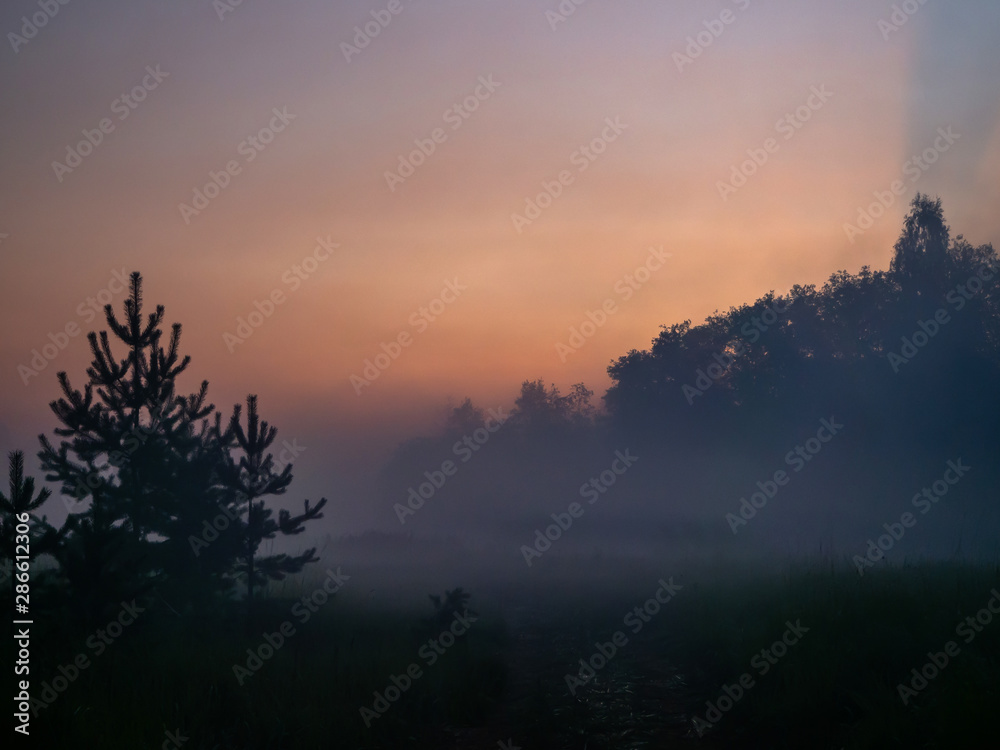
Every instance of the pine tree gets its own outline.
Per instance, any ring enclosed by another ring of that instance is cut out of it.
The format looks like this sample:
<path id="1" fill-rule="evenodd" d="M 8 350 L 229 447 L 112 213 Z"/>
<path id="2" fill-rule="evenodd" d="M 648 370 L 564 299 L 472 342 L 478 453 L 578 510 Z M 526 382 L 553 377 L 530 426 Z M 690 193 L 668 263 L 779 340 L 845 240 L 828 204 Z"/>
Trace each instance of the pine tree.
<path id="1" fill-rule="evenodd" d="M 57 374 L 64 397 L 49 404 L 63 426 L 54 432 L 65 439 L 57 448 L 42 434 L 40 456 L 48 480 L 61 482 L 62 492 L 87 508 L 67 519 L 68 540 L 57 556 L 86 616 L 96 616 L 103 605 L 139 595 L 161 580 L 173 561 L 182 560 L 175 531 L 179 518 L 212 517 L 211 486 L 193 487 L 186 481 L 194 464 L 210 463 L 218 446 L 205 419 L 215 408 L 206 402 L 207 380 L 196 394 L 184 397 L 176 393 L 176 380 L 191 360 L 178 354 L 181 324 L 173 324 L 167 349 L 161 347 L 163 306 L 142 321 L 142 278 L 137 271 L 130 277 L 130 294 L 124 303 L 124 320 L 120 323 L 109 303 L 104 309 L 109 330 L 127 347 L 127 356 L 118 360 L 112 351 L 108 331 L 87 334 L 93 358 L 83 392 L 73 388 L 65 371 Z M 194 427 L 202 420 L 200 432 Z"/>
<path id="2" fill-rule="evenodd" d="M 327 501 L 324 497 L 313 508 L 305 499 L 303 515 L 292 516 L 288 510 L 280 510 L 277 522 L 273 518 L 273 509 L 266 506 L 262 497 L 283 495 L 292 480 L 291 465 L 287 464 L 279 474 L 275 472 L 273 455 L 266 452 L 276 437 L 277 429 L 259 418 L 256 395 L 247 395 L 247 425 L 245 430 L 241 423 L 242 406 L 235 404 L 228 429 L 222 439 L 223 445 L 237 449 L 238 459 L 230 454 L 221 479 L 233 499 L 241 504 L 242 552 L 237 571 L 246 581 L 248 605 L 252 610 L 255 589 L 266 584 L 268 580 L 282 580 L 286 575 L 300 572 L 306 564 L 318 561 L 313 547 L 299 555 L 277 554 L 260 557 L 258 553 L 261 542 L 275 538 L 278 532 L 284 535 L 296 535 L 304 531 L 303 524 L 307 521 L 322 518 L 321 510 Z"/>
<path id="3" fill-rule="evenodd" d="M 64 439 L 57 448 L 42 434 L 40 457 L 48 480 L 61 482 L 61 491 L 83 506 L 82 512 L 71 514 L 62 533 L 67 537 L 55 554 L 74 594 L 76 608 L 91 619 L 106 605 L 137 596 L 155 587 L 176 603 L 185 600 L 192 606 L 204 605 L 216 594 L 228 592 L 241 576 L 246 580 L 251 601 L 256 586 L 301 570 L 305 564 L 317 561 L 314 548 L 297 555 L 258 556 L 259 544 L 277 534 L 301 534 L 304 521 L 320 518 L 325 499 L 296 517 L 282 509 L 276 522 L 260 497 L 283 493 L 291 481 L 291 465 L 275 475 L 273 456 L 264 453 L 275 437 L 276 429 L 258 421 L 255 396 L 248 397 L 248 426 L 243 430 L 238 406 L 224 429 L 222 416 L 207 400 L 207 380 L 194 395 L 179 395 L 176 381 L 189 365 L 190 357 L 178 354 L 182 325 L 173 323 L 167 347 L 161 346 L 164 308 L 159 306 L 143 320 L 141 275 L 133 272 L 121 322 L 109 304 L 104 308 L 109 330 L 128 350 L 121 360 L 112 352 L 109 331 L 87 334 L 93 357 L 82 392 L 73 388 L 65 371 L 57 374 L 64 396 L 50 405 L 63 426 L 54 431 Z"/>
<path id="4" fill-rule="evenodd" d="M 47 522 L 46 515 L 39 519 L 33 512 L 40 508 L 49 498 L 51 491 L 43 487 L 36 496 L 34 478 L 24 476 L 24 455 L 22 451 L 13 451 L 8 455 L 9 463 L 9 496 L 0 491 L 0 551 L 4 560 L 13 562 L 20 551 L 16 539 L 18 535 L 16 528 L 22 522 L 18 519 L 24 514 L 28 517 L 25 524 L 28 528 L 27 556 L 29 561 L 37 559 L 40 555 L 52 552 L 63 536 Z"/>

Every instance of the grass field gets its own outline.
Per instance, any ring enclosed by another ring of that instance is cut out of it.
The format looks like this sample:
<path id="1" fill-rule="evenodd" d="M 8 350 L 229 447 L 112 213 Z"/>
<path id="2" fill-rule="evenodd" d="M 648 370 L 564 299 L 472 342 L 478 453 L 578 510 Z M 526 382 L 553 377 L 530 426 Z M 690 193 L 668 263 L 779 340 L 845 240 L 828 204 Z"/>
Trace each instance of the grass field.
<path id="1" fill-rule="evenodd" d="M 1000 684 L 1000 615 L 1000 568 L 938 563 L 872 570 L 860 578 L 852 566 L 828 563 L 738 567 L 698 565 L 696 570 L 583 585 L 553 579 L 527 590 L 501 586 L 472 591 L 472 615 L 457 624 L 451 614 L 434 623 L 431 604 L 389 606 L 346 591 L 308 609 L 300 599 L 318 590 L 316 580 L 285 587 L 258 607 L 251 624 L 238 604 L 184 616 L 156 598 L 113 638 L 80 632 L 38 617 L 32 641 L 32 694 L 36 698 L 83 653 L 88 661 L 32 722 L 32 739 L 40 746 L 123 748 L 495 748 L 505 746 L 532 748 L 996 748 Z M 666 603 L 650 604 L 662 578 L 677 585 Z M 938 660 L 923 688 L 912 673 Z M 898 685 L 911 686 L 905 705 Z"/>

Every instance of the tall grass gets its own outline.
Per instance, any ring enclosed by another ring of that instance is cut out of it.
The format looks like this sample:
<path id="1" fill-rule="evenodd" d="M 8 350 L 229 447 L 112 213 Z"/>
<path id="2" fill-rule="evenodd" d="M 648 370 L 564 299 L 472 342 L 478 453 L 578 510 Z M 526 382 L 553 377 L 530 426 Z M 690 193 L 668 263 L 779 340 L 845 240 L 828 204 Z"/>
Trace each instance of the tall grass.
<path id="1" fill-rule="evenodd" d="M 622 617 L 654 592 L 632 576 L 621 585 L 533 587 L 519 603 L 517 621 L 509 627 L 488 598 L 473 591 L 473 606 L 485 614 L 432 666 L 420 654 L 421 645 L 441 632 L 430 604 L 418 610 L 385 606 L 354 591 L 336 595 L 303 624 L 290 614 L 297 599 L 315 587 L 305 580 L 285 584 L 260 603 L 250 629 L 238 601 L 194 616 L 155 603 L 98 658 L 86 644 L 86 635 L 55 619 L 37 618 L 32 645 L 32 694 L 82 651 L 92 662 L 32 723 L 32 738 L 43 747 L 160 748 L 169 730 L 187 737 L 183 749 L 490 747 L 509 737 L 524 748 L 888 748 L 995 748 L 1000 700 L 1000 614 L 968 643 L 955 626 L 984 608 L 1000 585 L 1000 567 L 937 562 L 868 570 L 861 578 L 850 564 L 826 563 L 761 566 L 695 566 L 675 578 L 685 586 L 587 685 L 571 696 L 564 677 L 622 626 Z M 897 689 L 951 640 L 961 651 L 904 706 Z M 287 619 L 297 632 L 240 685 L 232 667 L 247 665 L 247 649 L 255 649 Z M 367 728 L 360 712 L 415 662 L 422 675 Z M 790 621 L 809 629 L 764 675 L 751 660 L 783 635 Z M 693 724 L 748 672 L 755 682 L 700 737 Z M 455 738 L 479 726 L 480 745 L 456 744 Z"/>

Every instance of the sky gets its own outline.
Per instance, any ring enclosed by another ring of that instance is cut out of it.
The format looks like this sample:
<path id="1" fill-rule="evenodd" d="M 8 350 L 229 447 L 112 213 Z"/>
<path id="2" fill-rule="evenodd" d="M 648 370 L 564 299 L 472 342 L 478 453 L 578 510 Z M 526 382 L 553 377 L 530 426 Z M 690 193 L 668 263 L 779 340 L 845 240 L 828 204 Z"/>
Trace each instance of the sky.
<path id="1" fill-rule="evenodd" d="M 679 2 L 377 0 L 369 2 L 190 0 L 43 3 L 11 0 L 0 9 L 0 285 L 0 450 L 24 449 L 36 468 L 37 435 L 57 426 L 47 403 L 60 396 L 55 373 L 64 369 L 80 388 L 90 356 L 84 333 L 104 327 L 89 300 L 123 302 L 117 278 L 141 270 L 147 305 L 164 304 L 167 323 L 183 323 L 182 351 L 193 359 L 183 384 L 191 391 L 208 378 L 212 401 L 224 410 L 256 392 L 263 416 L 304 449 L 295 464 L 299 494 L 342 499 L 334 513 L 345 528 L 364 528 L 373 516 L 360 499 L 373 470 L 399 440 L 429 430 L 467 396 L 482 407 L 510 406 L 523 380 L 541 378 L 566 390 L 581 380 L 600 395 L 608 387 L 607 365 L 630 350 L 646 348 L 664 324 L 704 317 L 798 283 L 822 284 L 837 269 L 887 268 L 908 202 L 918 190 L 942 197 L 951 228 L 979 245 L 999 236 L 1000 126 L 997 107 L 999 8 L 989 1 Z"/>

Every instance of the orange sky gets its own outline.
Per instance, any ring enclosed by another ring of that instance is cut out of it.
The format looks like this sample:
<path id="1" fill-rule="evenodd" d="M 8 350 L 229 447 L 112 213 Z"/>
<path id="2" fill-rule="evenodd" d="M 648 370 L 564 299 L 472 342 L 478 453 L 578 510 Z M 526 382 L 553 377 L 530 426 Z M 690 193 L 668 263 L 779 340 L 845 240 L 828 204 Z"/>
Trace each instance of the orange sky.
<path id="1" fill-rule="evenodd" d="M 168 322 L 184 323 L 183 351 L 193 357 L 189 387 L 207 377 L 216 403 L 227 407 L 251 390 L 284 436 L 299 435 L 339 451 L 332 461 L 318 450 L 305 454 L 299 467 L 318 485 L 368 451 L 386 450 L 385 435 L 405 436 L 467 395 L 485 407 L 511 403 L 521 381 L 540 377 L 566 388 L 580 380 L 602 394 L 611 359 L 649 344 L 661 325 L 707 315 L 795 283 L 821 283 L 835 269 L 886 268 L 908 199 L 918 190 L 941 196 L 952 228 L 977 244 L 996 238 L 1000 144 L 995 95 L 996 10 L 987 3 L 928 4 L 883 40 L 891 2 L 586 2 L 553 29 L 547 16 L 559 2 L 399 2 L 384 29 L 348 61 L 341 46 L 391 3 L 297 2 L 286 6 L 248 0 L 220 19 L 210 3 L 148 2 L 68 4 L 27 42 L 0 48 L 0 87 L 4 91 L 0 235 L 5 332 L 0 348 L 0 448 L 37 450 L 36 434 L 56 426 L 46 404 L 58 395 L 54 371 L 65 368 L 80 386 L 89 356 L 82 334 L 26 385 L 17 369 L 70 322 L 93 328 L 76 309 L 107 286 L 115 269 L 143 272 L 147 302 L 165 304 Z M 853 244 L 842 227 L 895 179 L 906 180 L 905 194 Z M 413 341 L 372 385 L 357 394 L 349 379 L 403 331 Z M 231 353 L 222 337 L 276 289 L 286 294 L 271 317 Z M 564 363 L 554 346 L 610 298 L 617 312 Z M 962 137 L 914 182 L 904 177 L 904 164 L 949 125 Z M 771 137 L 777 146 L 746 184 L 722 200 L 717 183 Z M 571 179 L 551 205 L 519 233 L 511 217 L 565 169 Z M 239 171 L 190 223 L 179 208 L 231 161 Z M 114 127 L 71 173 L 52 167 L 105 117 Z M 732 23 L 681 71 L 674 56 L 727 9 Z M 615 286 L 645 262 L 653 245 L 671 256 L 627 301 Z M 386 173 L 438 129 L 434 150 L 402 184 L 387 185 Z M 410 318 L 455 280 L 468 287 L 422 330 Z M 286 274 L 314 251 L 319 236 L 340 245 L 296 286 Z M 776 123 L 808 101 L 814 86 L 832 95 L 793 131 Z M 17 34 L 36 4 L 18 1 L 0 10 L 0 30 Z M 294 117 L 259 151 L 244 140 L 273 123 L 275 107 Z M 120 96 L 150 79 L 146 66 L 167 74 L 125 113 Z M 603 134 L 609 137 L 591 163 L 578 150 Z M 608 131 L 607 117 L 626 127 Z"/>

